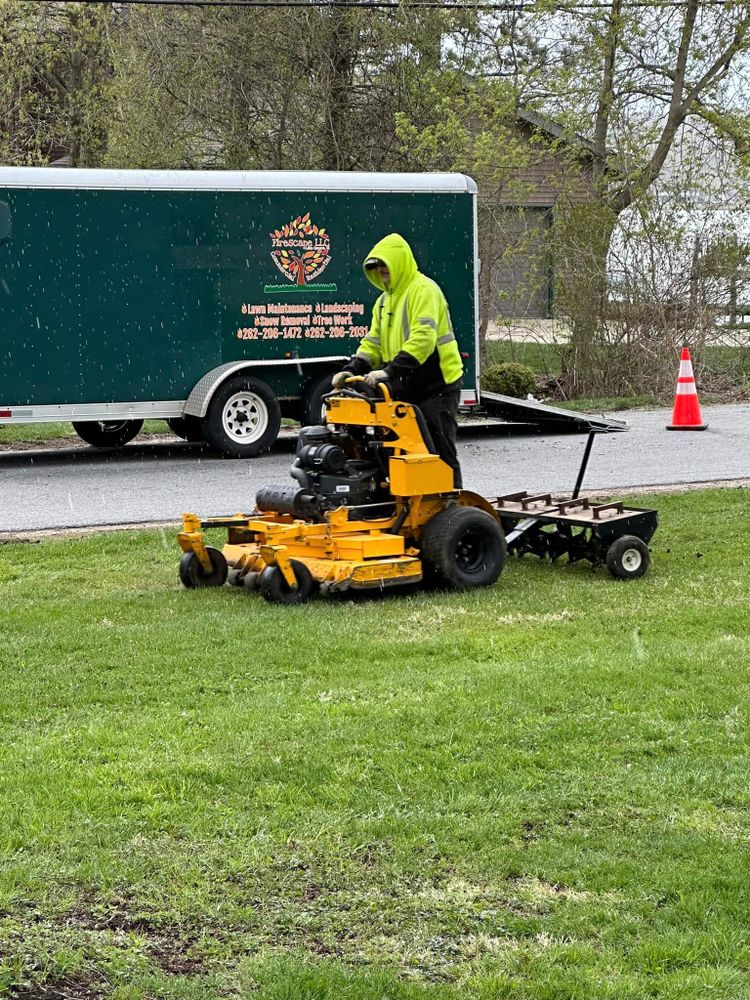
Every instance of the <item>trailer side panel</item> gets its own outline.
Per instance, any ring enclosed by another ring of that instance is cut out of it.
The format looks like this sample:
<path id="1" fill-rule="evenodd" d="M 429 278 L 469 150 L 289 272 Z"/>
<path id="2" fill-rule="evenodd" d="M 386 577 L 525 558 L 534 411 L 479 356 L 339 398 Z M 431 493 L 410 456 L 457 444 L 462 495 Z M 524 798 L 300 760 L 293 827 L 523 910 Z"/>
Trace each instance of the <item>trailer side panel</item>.
<path id="1" fill-rule="evenodd" d="M 268 366 L 270 383 L 279 395 L 296 396 L 310 376 L 304 369 L 305 359 L 345 357 L 354 353 L 369 324 L 375 292 L 362 273 L 362 261 L 374 243 L 390 231 L 400 231 L 412 245 L 420 267 L 444 287 L 467 370 L 466 387 L 475 385 L 474 198 L 472 191 L 388 191 L 119 189 L 111 185 L 73 188 L 67 170 L 63 188 L 4 186 L 0 169 L 0 203 L 7 205 L 11 223 L 9 235 L 0 239 L 0 303 L 3 320 L 0 375 L 0 405 L 53 405 L 186 400 L 205 372 L 228 362 L 247 360 Z M 83 176 L 110 172 L 80 171 Z"/>

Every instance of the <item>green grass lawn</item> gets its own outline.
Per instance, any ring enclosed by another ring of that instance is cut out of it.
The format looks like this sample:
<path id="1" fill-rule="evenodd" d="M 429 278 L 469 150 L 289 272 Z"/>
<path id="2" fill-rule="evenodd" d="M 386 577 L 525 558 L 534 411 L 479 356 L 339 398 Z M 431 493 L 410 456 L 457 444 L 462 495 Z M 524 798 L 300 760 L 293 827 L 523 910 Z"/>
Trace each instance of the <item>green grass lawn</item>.
<path id="1" fill-rule="evenodd" d="M 139 532 L 0 546 L 2 712 L 0 842 L 0 992 L 16 998 L 367 1000 L 622 1000 L 750 997 L 748 668 L 750 664 L 747 491 L 735 488 L 647 499 L 662 514 L 650 574 L 622 584 L 587 567 L 511 561 L 496 587 L 466 594 L 414 594 L 382 599 L 317 601 L 300 608 L 279 608 L 232 588 L 187 592 L 177 582 L 178 551 L 171 532 Z"/>
<path id="2" fill-rule="evenodd" d="M 67 422 L 48 422 L 33 424 L 0 425 L 0 445 L 8 445 L 19 442 L 41 442 L 65 438 L 73 438 L 72 444 L 85 445 L 76 434 L 71 423 Z M 173 434 L 164 420 L 145 420 L 141 434 Z"/>
<path id="3" fill-rule="evenodd" d="M 0 447 L 4 445 L 12 449 L 13 445 L 41 443 L 52 441 L 66 441 L 70 438 L 70 447 L 89 447 L 76 434 L 71 423 L 61 422 L 49 422 L 33 424 L 0 425 Z M 144 424 L 138 438 L 146 435 L 174 435 L 165 420 L 147 419 Z M 299 423 L 290 419 L 282 418 L 282 427 L 292 426 Z"/>
<path id="4" fill-rule="evenodd" d="M 539 374 L 558 375 L 561 370 L 561 352 L 565 350 L 564 345 L 544 344 L 532 341 L 524 342 L 507 340 L 487 341 L 487 363 L 517 362 L 527 365 Z M 708 346 L 704 352 L 704 365 L 707 370 L 714 373 L 720 372 L 727 373 L 739 380 L 750 377 L 750 347 Z"/>
<path id="5" fill-rule="evenodd" d="M 539 374 L 554 375 L 559 375 L 561 370 L 561 353 L 564 349 L 564 345 L 556 345 L 544 344 L 532 341 L 513 341 L 509 339 L 486 342 L 486 359 L 487 365 L 508 362 L 520 363 L 530 367 Z"/>

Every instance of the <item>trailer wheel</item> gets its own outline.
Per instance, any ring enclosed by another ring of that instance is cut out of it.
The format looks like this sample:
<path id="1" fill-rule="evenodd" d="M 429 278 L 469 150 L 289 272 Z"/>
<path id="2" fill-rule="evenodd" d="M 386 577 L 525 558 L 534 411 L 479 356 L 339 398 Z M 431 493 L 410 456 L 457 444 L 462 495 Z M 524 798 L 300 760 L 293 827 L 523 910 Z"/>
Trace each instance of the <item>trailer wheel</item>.
<path id="1" fill-rule="evenodd" d="M 298 583 L 294 590 L 289 587 L 280 569 L 276 566 L 267 566 L 260 575 L 259 582 L 259 589 L 261 594 L 267 602 L 288 605 L 299 605 L 308 601 L 314 590 L 314 580 L 309 570 L 305 564 L 297 560 L 290 560 Z"/>
<path id="2" fill-rule="evenodd" d="M 203 422 L 203 432 L 207 441 L 226 457 L 239 458 L 253 457 L 268 449 L 277 437 L 281 422 L 280 404 L 274 393 L 263 381 L 241 375 L 226 381 L 214 394 Z"/>
<path id="3" fill-rule="evenodd" d="M 179 577 L 184 586 L 189 589 L 221 586 L 226 582 L 228 573 L 228 565 L 226 559 L 221 551 L 212 547 L 206 547 L 212 566 L 212 573 L 206 573 L 197 556 L 194 552 L 184 553 L 179 563 Z"/>
<path id="4" fill-rule="evenodd" d="M 331 379 L 333 374 L 328 373 L 311 385 L 303 398 L 302 413 L 302 426 L 324 424 L 326 409 L 323 399 L 324 395 L 332 391 Z"/>
<path id="5" fill-rule="evenodd" d="M 608 569 L 615 578 L 624 580 L 639 578 L 645 574 L 651 562 L 651 556 L 647 545 L 639 538 L 635 536 L 622 536 L 614 541 L 606 551 L 605 560 Z"/>
<path id="6" fill-rule="evenodd" d="M 120 447 L 132 440 L 140 431 L 143 425 L 143 420 L 125 420 L 121 421 L 99 421 L 73 422 L 73 427 L 77 435 L 84 441 L 94 447 L 106 448 L 111 447 Z"/>
<path id="7" fill-rule="evenodd" d="M 451 506 L 434 516 L 423 529 L 421 540 L 421 556 L 428 580 L 440 586 L 458 589 L 492 585 L 499 577 L 505 561 L 506 545 L 501 527 L 493 516 L 476 508 L 457 506 Z"/>
<path id="8" fill-rule="evenodd" d="M 167 423 L 169 427 L 176 436 L 189 442 L 200 442 L 204 440 L 201 420 L 195 416 L 186 415 L 186 416 L 168 419 Z"/>

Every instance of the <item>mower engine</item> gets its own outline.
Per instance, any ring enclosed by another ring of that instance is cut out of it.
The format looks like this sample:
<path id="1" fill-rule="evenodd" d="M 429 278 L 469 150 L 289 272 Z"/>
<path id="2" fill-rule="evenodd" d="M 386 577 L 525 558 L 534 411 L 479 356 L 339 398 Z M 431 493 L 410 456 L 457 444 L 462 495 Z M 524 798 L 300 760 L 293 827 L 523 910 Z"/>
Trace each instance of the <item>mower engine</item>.
<path id="1" fill-rule="evenodd" d="M 306 520 L 323 523 L 326 513 L 338 509 L 342 504 L 355 509 L 393 500 L 387 488 L 383 453 L 374 437 L 368 440 L 365 428 L 334 429 L 329 425 L 303 427 L 299 435 L 295 458 L 289 471 L 294 484 L 264 486 L 256 495 L 256 507 L 259 512 L 273 512 L 292 515 Z M 385 516 L 381 509 L 379 516 Z"/>

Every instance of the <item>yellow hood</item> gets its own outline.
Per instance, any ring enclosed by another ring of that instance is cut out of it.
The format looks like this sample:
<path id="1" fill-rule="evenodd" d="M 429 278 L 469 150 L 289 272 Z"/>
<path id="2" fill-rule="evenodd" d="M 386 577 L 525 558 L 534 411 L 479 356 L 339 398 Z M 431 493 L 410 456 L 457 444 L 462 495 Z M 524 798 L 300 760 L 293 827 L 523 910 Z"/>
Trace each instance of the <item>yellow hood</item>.
<path id="1" fill-rule="evenodd" d="M 417 264 L 410 246 L 403 237 L 396 233 L 392 233 L 380 240 L 367 255 L 366 260 L 374 257 L 383 261 L 389 269 L 390 275 L 390 283 L 387 290 L 378 271 L 365 269 L 365 273 L 369 281 L 381 291 L 389 291 L 393 293 L 397 293 L 408 285 L 418 272 Z"/>

